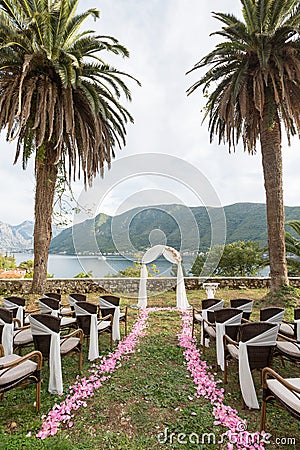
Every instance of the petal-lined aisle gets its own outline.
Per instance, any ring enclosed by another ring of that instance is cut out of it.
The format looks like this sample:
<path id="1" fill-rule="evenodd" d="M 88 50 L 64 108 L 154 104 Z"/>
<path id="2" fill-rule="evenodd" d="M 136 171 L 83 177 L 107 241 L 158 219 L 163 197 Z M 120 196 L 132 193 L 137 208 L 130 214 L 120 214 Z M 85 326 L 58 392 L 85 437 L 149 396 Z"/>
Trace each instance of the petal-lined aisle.
<path id="1" fill-rule="evenodd" d="M 229 449 L 265 449 L 262 440 L 263 436 L 258 433 L 248 433 L 246 421 L 238 416 L 237 411 L 223 403 L 224 397 L 223 389 L 218 387 L 219 381 L 215 381 L 214 376 L 210 373 L 209 368 L 205 361 L 201 360 L 200 353 L 196 346 L 195 339 L 191 337 L 191 313 L 187 311 L 180 311 L 181 319 L 181 330 L 178 335 L 179 345 L 183 349 L 183 353 L 190 376 L 196 388 L 195 398 L 204 397 L 213 407 L 210 415 L 215 419 L 214 426 L 220 425 L 227 428 L 225 433 L 216 436 L 218 440 L 225 442 Z M 69 388 L 69 393 L 61 403 L 55 405 L 44 419 L 41 430 L 37 433 L 37 437 L 44 439 L 57 433 L 61 424 L 71 428 L 73 424 L 74 412 L 81 408 L 90 407 L 85 400 L 94 396 L 94 391 L 100 388 L 105 381 L 109 379 L 112 373 L 122 365 L 121 361 L 127 360 L 136 350 L 140 341 L 146 334 L 147 322 L 150 314 L 157 318 L 154 314 L 160 312 L 174 312 L 177 308 L 168 307 L 164 308 L 150 308 L 141 310 L 130 334 L 121 341 L 115 351 L 102 358 L 99 364 L 91 366 L 89 377 L 78 378 L 75 384 Z M 177 388 L 185 382 L 179 379 L 174 381 Z M 136 358 L 137 365 L 141 357 L 141 351 Z M 156 327 L 161 326 L 155 319 Z M 168 321 L 167 316 L 162 319 Z M 174 338 L 176 332 L 174 329 Z M 192 401 L 192 397 L 188 399 Z"/>
<path id="2" fill-rule="evenodd" d="M 187 363 L 187 367 L 196 386 L 196 391 L 195 396 L 198 397 L 202 396 L 211 402 L 213 406 L 213 413 L 216 419 L 215 425 L 222 425 L 229 429 L 225 434 L 228 440 L 228 449 L 233 449 L 235 444 L 237 449 L 255 449 L 264 450 L 264 433 L 261 434 L 258 432 L 251 433 L 247 431 L 247 422 L 240 418 L 236 410 L 228 406 L 223 403 L 224 397 L 224 389 L 216 387 L 221 381 L 215 381 L 214 377 L 210 372 L 205 360 L 201 360 L 200 353 L 196 346 L 196 340 L 192 336 L 192 318 L 190 312 L 182 311 L 182 331 L 178 336 L 179 344 L 184 350 L 184 355 Z"/>
<path id="3" fill-rule="evenodd" d="M 37 433 L 37 437 L 44 439 L 49 436 L 55 436 L 61 423 L 67 424 L 71 428 L 73 425 L 72 419 L 74 415 L 71 411 L 75 411 L 82 407 L 87 407 L 86 399 L 93 397 L 95 389 L 99 389 L 102 385 L 104 381 L 110 378 L 110 374 L 119 367 L 122 359 L 125 360 L 134 352 L 140 338 L 144 336 L 146 332 L 146 324 L 150 310 L 144 309 L 140 313 L 136 322 L 133 327 L 132 332 L 119 343 L 117 349 L 101 359 L 100 363 L 92 366 L 90 370 L 91 374 L 90 377 L 79 378 L 73 386 L 69 387 L 69 393 L 64 401 L 59 404 L 55 404 L 52 409 L 44 419 L 41 430 Z"/>

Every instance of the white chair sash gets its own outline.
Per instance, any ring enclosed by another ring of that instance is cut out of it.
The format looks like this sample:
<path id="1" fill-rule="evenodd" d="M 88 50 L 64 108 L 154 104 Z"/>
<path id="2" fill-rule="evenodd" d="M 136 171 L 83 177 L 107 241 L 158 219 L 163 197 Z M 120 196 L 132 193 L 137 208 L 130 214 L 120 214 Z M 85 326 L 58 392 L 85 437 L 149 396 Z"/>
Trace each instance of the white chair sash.
<path id="1" fill-rule="evenodd" d="M 295 332 L 297 342 L 300 342 L 300 319 L 295 319 L 294 321 L 294 325 L 296 328 L 296 334 Z"/>
<path id="2" fill-rule="evenodd" d="M 219 366 L 220 366 L 222 371 L 224 371 L 224 350 L 223 337 L 225 334 L 225 326 L 232 325 L 239 325 L 241 322 L 243 312 L 242 312 L 222 323 L 216 322 L 216 342 L 217 358 L 217 362 Z"/>
<path id="3" fill-rule="evenodd" d="M 247 312 L 248 313 L 252 312 L 253 305 L 253 301 L 250 301 L 246 303 L 235 308 L 241 310 L 244 312 Z"/>
<path id="4" fill-rule="evenodd" d="M 62 371 L 61 366 L 60 343 L 60 331 L 58 334 L 39 321 L 34 318 L 30 314 L 29 319 L 31 327 L 32 335 L 49 335 L 50 333 L 51 339 L 50 343 L 49 364 L 50 369 L 48 391 L 53 394 L 62 394 L 63 392 Z"/>
<path id="5" fill-rule="evenodd" d="M 99 302 L 101 310 L 102 309 L 112 309 L 116 310 L 114 312 L 112 328 L 112 338 L 115 342 L 115 340 L 120 340 L 120 322 L 119 324 L 120 318 L 120 307 L 113 304 L 105 299 L 101 297 L 99 297 Z"/>
<path id="6" fill-rule="evenodd" d="M 68 297 L 69 301 L 71 307 L 75 307 L 74 306 L 76 302 L 76 301 L 73 297 L 69 295 Z"/>
<path id="7" fill-rule="evenodd" d="M 138 299 L 138 303 L 137 307 L 141 309 L 147 307 L 147 286 L 146 288 L 148 275 L 147 267 L 145 263 L 142 263 L 140 274 L 139 291 Z"/>
<path id="8" fill-rule="evenodd" d="M 39 301 L 39 306 L 42 314 L 49 314 L 49 312 L 52 316 L 59 317 L 59 310 L 52 309 L 52 308 L 44 303 L 45 302 Z"/>
<path id="9" fill-rule="evenodd" d="M 7 299 L 4 298 L 4 305 L 6 308 L 11 310 L 12 309 L 17 308 L 16 318 L 20 321 L 22 327 L 24 323 L 24 307 L 16 304 Z"/>
<path id="10" fill-rule="evenodd" d="M 259 406 L 254 385 L 249 363 L 247 350 L 247 346 L 275 346 L 279 327 L 279 323 L 278 325 L 260 334 L 245 342 L 239 341 L 239 379 L 242 395 L 247 406 L 254 409 L 259 409 Z"/>
<path id="11" fill-rule="evenodd" d="M 280 324 L 282 321 L 284 314 L 285 311 L 284 310 L 280 312 L 271 317 L 264 322 L 273 323 Z"/>
<path id="12" fill-rule="evenodd" d="M 90 335 L 89 350 L 88 359 L 91 361 L 95 360 L 95 359 L 99 358 L 99 348 L 98 335 L 97 324 L 98 320 L 97 318 L 97 314 L 92 314 L 87 311 L 79 306 L 78 306 L 76 302 L 75 302 L 74 306 L 75 310 L 75 315 L 78 316 L 85 316 L 89 315 L 91 316 L 90 327 Z"/>
<path id="13" fill-rule="evenodd" d="M 207 308 L 202 310 L 201 314 L 202 314 L 203 319 L 208 320 L 208 311 L 215 311 L 215 309 L 218 309 L 223 308 L 224 302 L 225 301 L 221 300 L 219 302 Z M 205 321 L 202 321 L 200 342 L 202 343 L 203 342 L 204 328 L 208 327 Z M 205 346 L 208 347 L 208 344 L 206 343 L 205 342 Z"/>
<path id="14" fill-rule="evenodd" d="M 4 350 L 4 355 L 7 356 L 12 354 L 13 352 L 13 334 L 14 324 L 12 323 L 7 323 L 1 319 L 0 320 L 0 324 L 4 325 L 2 333 L 2 343 Z"/>

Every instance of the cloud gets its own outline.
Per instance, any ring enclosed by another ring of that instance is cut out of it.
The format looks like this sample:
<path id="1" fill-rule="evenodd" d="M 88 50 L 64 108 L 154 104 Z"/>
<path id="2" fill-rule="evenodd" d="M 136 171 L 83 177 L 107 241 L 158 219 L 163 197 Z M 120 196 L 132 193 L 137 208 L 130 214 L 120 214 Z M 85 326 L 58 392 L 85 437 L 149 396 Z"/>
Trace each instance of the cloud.
<path id="1" fill-rule="evenodd" d="M 188 162 L 204 174 L 217 193 L 223 205 L 239 202 L 265 202 L 265 196 L 260 153 L 254 156 L 246 155 L 240 147 L 235 154 L 229 154 L 226 146 L 218 145 L 216 141 L 210 144 L 207 123 L 201 125 L 204 100 L 200 89 L 191 96 L 186 97 L 186 89 L 202 76 L 200 70 L 185 76 L 189 69 L 215 46 L 218 37 L 208 35 L 220 28 L 220 23 L 212 17 L 212 11 L 230 12 L 240 16 L 240 0 L 202 2 L 197 0 L 102 0 L 100 5 L 101 17 L 99 21 L 89 23 L 89 29 L 95 29 L 97 33 L 111 35 L 118 38 L 130 51 L 130 59 L 121 59 L 115 56 L 105 58 L 112 64 L 138 78 L 143 85 L 139 88 L 133 81 L 127 80 L 132 92 L 133 102 L 127 105 L 135 120 L 135 124 L 127 126 L 127 147 L 121 151 L 116 150 L 116 159 L 123 159 L 125 173 L 129 162 L 127 156 L 148 153 L 169 154 Z M 0 203 L 0 220 L 15 224 L 33 216 L 34 179 L 32 163 L 25 173 L 20 168 L 12 167 L 13 152 L 8 152 L 2 136 L 0 144 L 2 149 L 1 164 L 1 192 L 5 193 L 5 200 Z M 110 193 L 105 206 L 111 212 L 119 209 L 128 195 L 128 206 L 151 200 L 150 190 L 167 192 L 166 179 L 146 177 L 142 180 L 136 179 L 121 185 Z M 300 153 L 298 140 L 293 140 L 292 148 L 288 148 L 285 141 L 283 146 L 284 162 L 284 202 L 289 205 L 299 205 L 298 189 Z M 186 201 L 192 201 L 191 197 L 182 193 L 180 188 L 170 182 L 169 191 Z M 97 1 L 80 2 L 80 9 L 85 10 L 97 6 Z M 82 194 L 83 185 L 79 181 L 72 186 L 77 197 Z M 117 161 L 112 165 L 111 176 Z M 132 195 L 140 191 L 140 195 Z"/>

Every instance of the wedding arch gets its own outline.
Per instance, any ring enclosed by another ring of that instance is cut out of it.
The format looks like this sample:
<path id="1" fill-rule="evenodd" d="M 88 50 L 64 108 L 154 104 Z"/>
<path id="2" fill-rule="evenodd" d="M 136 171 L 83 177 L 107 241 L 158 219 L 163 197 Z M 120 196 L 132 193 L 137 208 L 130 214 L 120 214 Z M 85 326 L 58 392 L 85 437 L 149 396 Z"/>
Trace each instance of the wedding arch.
<path id="1" fill-rule="evenodd" d="M 152 262 L 162 255 L 170 262 L 177 265 L 177 274 L 176 297 L 176 304 L 177 308 L 182 309 L 186 309 L 190 308 L 187 298 L 185 288 L 183 272 L 181 263 L 182 259 L 180 253 L 175 249 L 171 247 L 164 245 L 156 245 L 151 248 L 145 252 L 142 259 L 142 263 L 141 268 L 139 289 L 138 304 L 138 308 L 147 308 L 147 283 L 148 273 L 146 265 Z"/>

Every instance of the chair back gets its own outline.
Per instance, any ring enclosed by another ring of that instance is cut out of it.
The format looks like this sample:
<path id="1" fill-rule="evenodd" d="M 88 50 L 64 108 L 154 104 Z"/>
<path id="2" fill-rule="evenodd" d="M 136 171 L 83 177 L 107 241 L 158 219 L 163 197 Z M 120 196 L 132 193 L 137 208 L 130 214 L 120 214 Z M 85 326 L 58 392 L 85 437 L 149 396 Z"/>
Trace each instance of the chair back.
<path id="1" fill-rule="evenodd" d="M 0 323 L 2 326 L 1 338 L 0 343 L 3 345 L 5 356 L 10 355 L 13 353 L 13 336 L 14 330 L 13 317 L 13 313 L 12 311 L 2 307 L 0 307 Z"/>
<path id="2" fill-rule="evenodd" d="M 44 297 L 47 297 L 55 299 L 61 301 L 61 294 L 57 292 L 46 292 L 48 293 L 44 293 Z"/>
<path id="3" fill-rule="evenodd" d="M 223 307 L 224 303 L 225 302 L 221 299 L 217 299 L 216 298 L 212 299 L 205 299 L 201 301 L 202 310 L 205 310 L 209 308 L 212 310 L 215 305 L 219 305 L 216 307 L 219 308 Z"/>
<path id="4" fill-rule="evenodd" d="M 248 358 L 249 362 L 250 370 L 259 369 L 266 367 L 270 367 L 272 363 L 272 359 L 273 353 L 275 346 L 263 346 L 265 345 L 255 346 L 247 345 Z M 258 336 L 272 329 L 277 329 L 278 333 L 278 325 L 273 323 L 267 322 L 254 322 L 250 323 L 245 323 L 240 326 L 240 341 L 245 342 L 249 341 L 253 338 Z"/>
<path id="5" fill-rule="evenodd" d="M 93 314 L 97 314 L 97 309 L 98 311 L 97 305 L 91 303 L 86 301 L 77 301 L 74 306 L 75 314 L 78 326 L 78 327 L 82 329 L 85 336 L 89 336 L 90 334 L 91 320 L 91 315 Z M 83 310 L 87 313 L 86 314 L 82 314 L 82 310 Z M 79 314 L 79 309 L 81 309 L 81 310 Z"/>
<path id="6" fill-rule="evenodd" d="M 293 323 L 294 338 L 296 341 L 300 341 L 300 308 L 295 308 L 294 311 L 294 325 Z"/>
<path id="7" fill-rule="evenodd" d="M 99 296 L 99 304 L 100 308 L 101 316 L 104 317 L 109 314 L 112 314 L 110 315 L 114 316 L 115 309 L 114 307 L 110 308 L 107 306 L 103 306 L 102 302 L 101 304 L 101 299 L 102 299 L 106 302 L 107 302 L 113 305 L 114 306 L 119 306 L 120 302 L 120 297 L 119 297 L 112 295 L 103 295 Z"/>
<path id="8" fill-rule="evenodd" d="M 58 316 L 60 305 L 60 301 L 50 297 L 43 297 L 38 300 L 39 302 L 39 306 L 42 314 L 52 314 Z"/>
<path id="9" fill-rule="evenodd" d="M 247 320 L 249 320 L 251 315 L 253 304 L 253 300 L 239 298 L 237 299 L 232 299 L 230 300 L 230 304 L 231 308 L 236 308 L 244 311 L 242 317 Z"/>
<path id="10" fill-rule="evenodd" d="M 16 308 L 13 310 L 8 309 L 3 307 L 0 307 L 0 320 L 1 320 L 5 323 L 10 324 L 12 323 L 14 315 L 14 311 L 16 313 L 17 308 Z"/>
<path id="11" fill-rule="evenodd" d="M 86 295 L 85 294 L 77 293 L 71 293 L 73 294 L 69 294 L 69 297 L 68 295 L 70 306 L 72 311 L 74 311 L 74 304 L 79 301 L 80 302 L 86 301 L 87 299 Z"/>
<path id="12" fill-rule="evenodd" d="M 241 315 L 242 311 L 234 308 L 222 308 L 215 311 L 214 312 L 215 323 L 223 323 Z M 240 324 L 241 323 L 237 324 L 231 324 L 225 325 L 225 334 L 226 334 L 232 339 L 236 341 L 237 341 Z"/>
<path id="13" fill-rule="evenodd" d="M 25 319 L 25 299 L 20 297 L 15 296 L 11 296 L 9 297 L 4 297 L 4 306 L 8 309 L 9 309 L 13 310 L 14 318 L 18 318 L 21 322 L 21 326 L 23 326 Z"/>
<path id="14" fill-rule="evenodd" d="M 20 297 L 15 296 L 12 296 L 8 297 L 4 297 L 4 301 L 6 300 L 11 301 L 9 302 L 16 304 L 14 305 L 25 307 L 25 299 Z"/>
<path id="15" fill-rule="evenodd" d="M 243 312 L 240 310 L 238 310 L 234 308 L 220 308 L 222 309 L 215 310 L 214 313 L 215 318 L 215 322 L 219 323 L 223 323 L 226 322 L 231 319 L 240 315 Z"/>
<path id="16" fill-rule="evenodd" d="M 273 320 L 277 323 L 280 323 L 282 320 L 284 313 L 284 308 L 274 307 L 268 307 L 260 310 L 260 321 L 272 322 L 273 317 L 275 319 Z"/>
<path id="17" fill-rule="evenodd" d="M 300 320 L 300 308 L 295 308 L 294 311 L 294 320 Z"/>
<path id="18" fill-rule="evenodd" d="M 37 330 L 32 322 L 30 322 L 33 339 L 35 349 L 41 352 L 44 358 L 48 359 L 49 358 L 51 338 L 51 334 L 39 334 L 39 331 Z M 56 333 L 60 333 L 60 325 L 61 319 L 48 314 L 33 314 L 29 317 L 33 317 L 37 321 L 44 325 L 48 328 Z"/>

